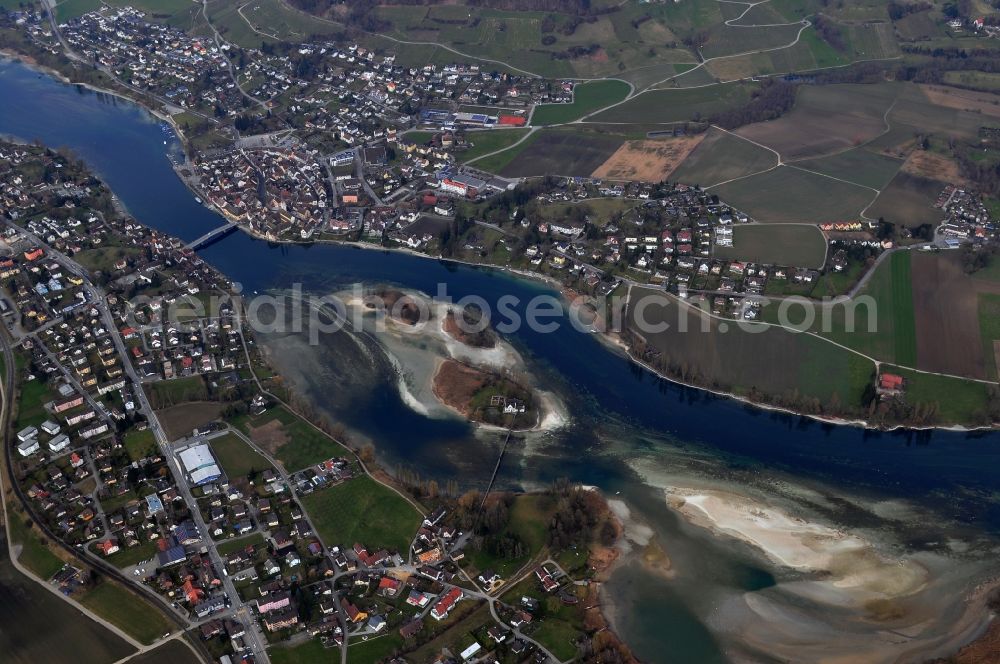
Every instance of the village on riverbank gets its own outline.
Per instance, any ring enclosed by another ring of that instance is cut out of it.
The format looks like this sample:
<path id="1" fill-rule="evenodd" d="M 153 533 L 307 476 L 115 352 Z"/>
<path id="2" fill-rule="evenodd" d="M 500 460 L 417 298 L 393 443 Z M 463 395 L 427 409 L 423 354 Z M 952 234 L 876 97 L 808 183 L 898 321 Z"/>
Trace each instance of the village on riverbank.
<path id="1" fill-rule="evenodd" d="M 263 362 L 226 279 L 178 240 L 151 230 L 119 212 L 108 189 L 78 162 L 42 147 L 3 143 L 0 176 L 3 329 L 10 433 L 6 462 L 18 505 L 8 504 L 8 521 L 25 524 L 10 531 L 19 565 L 94 616 L 115 626 L 136 646 L 150 650 L 184 632 L 200 658 L 224 661 L 322 661 L 332 648 L 370 661 L 414 655 L 522 661 L 569 661 L 580 652 L 625 651 L 615 638 L 597 636 L 604 626 L 590 581 L 608 569 L 620 530 L 598 494 L 565 484 L 534 494 L 486 493 L 388 479 L 368 450 L 353 450 L 292 410 L 284 384 Z"/>
<path id="2" fill-rule="evenodd" d="M 3 144 L 1 311 L 7 332 L 5 398 L 17 398 L 9 424 L 8 475 L 20 507 L 8 505 L 8 526 L 20 564 L 71 602 L 119 629 L 140 652 L 186 635 L 196 657 L 224 662 L 374 661 L 630 661 L 629 652 L 606 627 L 596 593 L 622 532 L 597 493 L 561 483 L 532 494 L 469 492 L 379 470 L 372 449 L 353 449 L 334 427 L 303 411 L 258 350 L 228 281 L 195 252 L 235 228 L 274 243 L 344 242 L 496 267 L 542 279 L 595 310 L 617 301 L 592 327 L 642 365 L 674 381 L 826 421 L 882 427 L 992 427 L 1000 418 L 996 241 L 998 205 L 948 152 L 957 144 L 989 155 L 997 136 L 989 100 L 875 75 L 863 80 L 794 76 L 704 83 L 738 91 L 746 130 L 700 101 L 676 121 L 620 125 L 614 112 L 672 91 L 628 79 L 546 76 L 449 55 L 407 62 L 393 50 L 339 35 L 256 39 L 269 26 L 245 17 L 261 6 L 230 8 L 255 33 L 241 42 L 198 4 L 187 8 L 204 22 L 188 30 L 153 9 L 81 3 L 81 11 L 27 4 L 1 17 L 0 46 L 66 78 L 134 99 L 157 113 L 183 140 L 185 155 L 175 169 L 200 202 L 221 214 L 220 226 L 187 244 L 141 225 L 116 208 L 110 192 L 69 156 L 37 147 Z M 454 413 L 487 426 L 529 430 L 543 418 L 537 394 L 519 376 L 450 359 L 435 365 L 434 396 Z M 840 117 L 811 131 L 834 144 L 799 146 L 790 122 L 840 106 L 860 109 L 856 127 Z M 948 109 L 946 129 L 900 126 L 893 109 L 923 117 Z M 769 116 L 769 100 L 784 93 L 797 103 Z M 765 180 L 780 171 L 791 185 Z M 877 306 L 853 307 L 864 296 Z"/>
<path id="3" fill-rule="evenodd" d="M 728 202 L 697 181 L 713 181 L 724 172 L 707 161 L 728 154 L 760 163 L 764 173 L 781 166 L 780 152 L 775 166 L 760 143 L 707 122 L 678 122 L 595 158 L 566 154 L 574 175 L 543 158 L 544 149 L 565 150 L 558 125 L 577 122 L 582 103 L 592 116 L 604 100 L 616 107 L 614 94 L 591 99 L 598 84 L 535 76 L 463 61 L 415 67 L 400 63 L 393 51 L 330 39 L 246 47 L 216 31 L 208 38 L 175 27 L 133 7 L 106 7 L 62 20 L 28 8 L 6 15 L 7 35 L 19 35 L 14 49 L 65 74 L 137 99 L 165 117 L 184 140 L 186 159 L 175 168 L 199 199 L 226 219 L 192 244 L 197 249 L 236 227 L 271 242 L 346 242 L 408 251 L 540 276 L 595 304 L 616 298 L 632 303 L 611 340 L 625 344 L 634 358 L 672 380 L 833 421 L 867 422 L 870 426 L 988 426 L 1000 412 L 992 334 L 979 320 L 991 305 L 990 264 L 996 237 L 995 203 L 953 174 L 923 207 L 908 207 L 912 221 L 837 212 L 837 205 L 825 217 L 802 211 L 812 223 L 787 223 L 741 194 L 749 209 Z M 936 307 L 920 295 L 941 272 L 965 271 L 952 287 L 973 297 L 949 301 L 969 338 L 958 351 L 927 318 Z M 698 339 L 640 329 L 636 303 L 653 292 L 669 298 L 652 318 L 677 320 L 693 315 L 710 336 Z M 806 354 L 836 369 L 820 383 L 793 369 Z M 882 313 L 863 316 L 864 334 L 845 329 L 863 296 L 872 296 Z M 769 327 L 764 335 L 717 334 L 733 322 Z M 936 156 L 913 154 L 916 169 L 942 164 Z M 578 137 L 588 150 L 607 139 L 599 132 Z M 941 404 L 941 386 L 955 387 L 962 398 Z M 798 193 L 787 200 L 788 208 L 805 209 Z M 897 294 L 885 288 L 895 281 L 908 281 Z M 531 155 L 538 165 L 514 168 Z M 796 306 L 806 310 L 790 319 L 785 314 Z"/>

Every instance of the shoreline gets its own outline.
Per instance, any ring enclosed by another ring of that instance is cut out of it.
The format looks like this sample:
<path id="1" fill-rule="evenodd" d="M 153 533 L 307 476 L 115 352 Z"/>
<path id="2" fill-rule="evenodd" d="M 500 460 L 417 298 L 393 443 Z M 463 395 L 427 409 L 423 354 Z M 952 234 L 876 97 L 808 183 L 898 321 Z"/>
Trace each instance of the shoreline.
<path id="1" fill-rule="evenodd" d="M 66 85 L 79 86 L 96 93 L 111 95 L 133 104 L 149 113 L 161 121 L 168 122 L 173 128 L 180 141 L 186 145 L 182 134 L 176 126 L 170 115 L 128 96 L 121 91 L 101 87 L 85 82 L 72 81 L 61 71 L 39 63 L 31 56 L 5 48 L 0 50 L 0 61 L 4 59 L 24 65 L 28 68 L 51 77 Z"/>
<path id="2" fill-rule="evenodd" d="M 890 427 L 875 426 L 863 419 L 852 420 L 800 412 L 786 407 L 757 402 L 734 393 L 693 384 L 664 374 L 636 356 L 626 343 L 610 338 L 613 333 L 601 332 L 598 336 L 607 347 L 619 349 L 629 359 L 658 377 L 674 384 L 731 399 L 762 410 L 807 418 L 824 424 L 859 427 L 874 431 L 894 432 L 899 430 L 926 431 L 976 432 L 998 430 L 994 425 L 967 426 L 961 425 L 915 425 L 897 424 Z M 322 238 L 308 241 L 268 238 L 229 218 L 200 191 L 177 171 L 178 165 L 172 163 L 172 168 L 178 178 L 195 197 L 201 199 L 203 205 L 227 221 L 236 223 L 237 229 L 252 238 L 274 244 L 297 245 L 325 244 L 338 245 L 373 251 L 396 252 L 405 255 L 504 273 L 539 283 L 557 290 L 562 298 L 568 299 L 564 291 L 567 287 L 555 278 L 523 269 L 479 263 L 418 252 L 404 247 L 388 247 L 367 242 Z M 186 160 L 188 159 L 188 141 L 171 116 L 118 92 L 89 84 L 73 82 L 57 70 L 39 64 L 29 56 L 6 49 L 0 51 L 0 59 L 8 59 L 50 76 L 65 84 L 78 85 L 93 91 L 112 95 L 136 105 L 160 120 L 169 124 L 181 144 Z"/>
<path id="3" fill-rule="evenodd" d="M 635 358 L 626 344 L 621 339 L 616 340 L 613 333 L 601 333 L 601 342 L 624 352 L 625 356 L 660 377 L 673 383 L 687 387 L 691 387 L 718 395 L 741 401 L 749 405 L 766 410 L 778 411 L 788 414 L 803 416 L 826 423 L 868 427 L 867 422 L 834 419 L 800 413 L 787 409 L 754 402 L 740 396 L 695 385 L 689 385 L 681 381 L 663 375 L 645 363 Z M 561 290 L 563 285 L 553 278 L 528 271 L 502 267 L 438 257 L 437 260 L 481 268 L 486 268 L 503 272 L 508 272 L 518 277 L 535 280 L 544 284 L 557 287 Z M 332 240 L 319 240 L 311 242 L 352 245 L 357 248 L 388 251 L 398 251 L 402 253 L 433 259 L 435 257 L 403 248 L 395 248 L 383 247 L 362 242 L 351 242 Z M 620 555 L 610 565 L 609 574 L 617 565 L 622 563 L 634 554 L 640 556 L 639 563 L 646 564 L 641 549 L 628 553 Z M 288 241 L 277 241 L 255 236 L 253 233 L 240 226 L 240 230 L 255 238 L 278 244 L 310 244 L 306 242 Z M 148 110 L 145 106 L 126 97 L 121 97 Z M 175 132 L 183 144 L 184 139 L 181 133 L 175 128 Z M 916 430 L 916 428 L 899 425 L 891 430 L 899 428 Z M 607 609 L 606 617 L 613 613 L 614 607 Z M 920 429 L 932 429 L 945 427 L 923 427 Z M 154 112 L 150 113 L 158 118 L 160 116 Z M 210 204 L 205 203 L 206 207 L 214 208 Z M 613 628 L 609 626 L 609 631 L 615 633 Z M 491 426 L 475 423 L 478 426 Z M 84 86 L 94 90 L 92 86 Z M 960 429 L 970 431 L 976 429 Z M 85 85 L 83 84 L 71 83 L 75 85 Z M 988 429 L 992 427 L 980 427 Z M 190 185 L 189 190 L 193 191 Z M 568 298 L 568 294 L 563 295 Z M 609 623 L 613 622 L 609 618 Z M 116 94 L 111 92 L 107 94 Z"/>

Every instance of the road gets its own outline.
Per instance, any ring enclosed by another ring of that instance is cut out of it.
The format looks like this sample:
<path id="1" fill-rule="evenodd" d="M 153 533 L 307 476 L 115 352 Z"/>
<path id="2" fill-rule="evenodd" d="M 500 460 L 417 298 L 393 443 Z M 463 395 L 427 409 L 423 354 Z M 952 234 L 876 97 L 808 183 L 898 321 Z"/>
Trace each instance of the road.
<path id="1" fill-rule="evenodd" d="M 224 564 L 214 544 L 208 536 L 209 532 L 191 492 L 191 488 L 169 444 L 169 440 L 154 411 L 142 387 L 142 382 L 135 371 L 114 319 L 106 304 L 106 295 L 93 285 L 85 268 L 63 254 L 53 249 L 33 234 L 7 222 L 37 245 L 45 248 L 48 257 L 57 262 L 68 272 L 84 280 L 83 287 L 91 304 L 96 307 L 121 360 L 138 404 L 138 412 L 144 415 L 170 468 L 179 490 L 187 505 L 191 507 L 191 515 L 203 538 L 213 564 L 220 573 L 226 593 L 230 600 L 232 613 L 238 616 L 246 614 L 246 610 L 231 580 L 223 572 Z M 246 633 L 248 641 L 258 662 L 269 664 L 269 659 L 262 639 L 256 630 L 256 621 L 252 621 Z M 142 584 L 143 591 L 155 596 L 162 604 L 166 604 L 165 600 Z M 134 585 L 134 581 L 116 571 L 118 580 Z M 74 383 L 81 394 L 89 394 Z M 170 613 L 176 619 L 176 614 Z"/>
<path id="2" fill-rule="evenodd" d="M 382 199 L 376 194 L 367 181 L 364 174 L 364 146 L 360 146 L 355 151 L 355 176 L 360 182 L 365 192 L 372 201 L 378 206 L 384 205 Z"/>
<path id="3" fill-rule="evenodd" d="M 240 83 L 238 75 L 231 61 L 223 48 L 224 44 L 229 45 L 222 38 L 220 34 L 211 21 L 207 10 L 208 6 L 208 0 L 202 0 L 202 14 L 205 21 L 212 31 L 216 46 L 226 58 L 229 73 L 232 80 L 243 97 L 260 107 L 262 111 L 267 112 L 267 107 L 264 102 L 246 92 Z M 238 10 L 242 18 L 242 6 Z"/>

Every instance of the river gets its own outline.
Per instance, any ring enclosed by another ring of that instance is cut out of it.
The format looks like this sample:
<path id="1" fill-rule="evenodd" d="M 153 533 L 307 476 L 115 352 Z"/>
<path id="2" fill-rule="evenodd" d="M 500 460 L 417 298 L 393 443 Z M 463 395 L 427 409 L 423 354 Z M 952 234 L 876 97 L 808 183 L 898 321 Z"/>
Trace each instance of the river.
<path id="1" fill-rule="evenodd" d="M 564 319 L 556 332 L 542 333 L 523 327 L 507 337 L 526 359 L 540 383 L 564 402 L 570 422 L 558 431 L 530 436 L 505 460 L 498 481 L 508 487 L 537 487 L 561 476 L 596 487 L 629 509 L 637 552 L 652 537 L 673 560 L 672 575 L 646 567 L 639 555 L 628 556 L 603 589 L 615 627 L 643 660 L 656 662 L 765 661 L 794 650 L 796 637 L 776 628 L 791 624 L 829 642 L 830 649 L 858 646 L 878 660 L 885 646 L 865 610 L 831 604 L 810 576 L 773 563 L 757 548 L 691 524 L 668 507 L 663 488 L 681 486 L 728 490 L 865 537 L 884 555 L 918 559 L 929 575 L 924 588 L 896 601 L 914 623 L 931 606 L 938 619 L 913 631 L 922 650 L 945 647 L 958 628 L 975 631 L 961 615 L 964 593 L 989 574 L 1000 525 L 996 472 L 1000 458 L 1000 433 L 874 432 L 770 412 L 660 380 L 613 351 L 594 336 L 575 331 Z M 70 149 L 89 163 L 140 222 L 189 240 L 222 223 L 220 217 L 196 202 L 174 173 L 167 155 L 179 155 L 178 140 L 160 121 L 126 101 L 59 82 L 17 63 L 0 60 L 1 133 Z M 359 360 L 355 339 L 336 334 L 311 347 L 298 335 L 263 335 L 277 365 L 299 391 L 356 435 L 373 442 L 383 463 L 472 487 L 487 483 L 496 460 L 497 438 L 453 419 L 432 419 L 419 414 L 402 399 L 391 365 Z M 203 249 L 201 255 L 249 292 L 285 290 L 299 283 L 308 292 L 330 292 L 357 282 L 388 283 L 431 294 L 445 283 L 452 298 L 477 295 L 490 303 L 512 294 L 523 304 L 548 288 L 538 283 L 502 273 L 401 254 L 330 245 L 277 246 L 237 233 Z M 754 618 L 776 627 L 774 648 L 748 637 Z"/>

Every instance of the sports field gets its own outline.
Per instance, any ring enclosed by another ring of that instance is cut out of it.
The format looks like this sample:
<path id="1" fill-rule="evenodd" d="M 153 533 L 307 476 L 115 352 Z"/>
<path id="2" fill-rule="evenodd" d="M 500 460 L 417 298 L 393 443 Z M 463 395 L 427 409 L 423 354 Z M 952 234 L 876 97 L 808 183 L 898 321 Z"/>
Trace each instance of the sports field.
<path id="1" fill-rule="evenodd" d="M 472 145 L 465 151 L 456 153 L 456 158 L 463 163 L 471 161 L 495 151 L 504 149 L 509 147 L 521 139 L 530 130 L 526 129 L 496 129 L 487 131 L 467 132 L 466 141 Z M 408 133 L 408 137 L 418 141 L 418 137 Z"/>
<path id="2" fill-rule="evenodd" d="M 736 225 L 733 230 L 733 247 L 715 246 L 713 250 L 713 257 L 723 260 L 738 260 L 775 265 L 814 268 L 822 267 L 826 253 L 826 240 L 818 227 L 810 225 L 786 224 L 769 225 L 765 224 Z"/>
<path id="3" fill-rule="evenodd" d="M 544 104 L 536 106 L 531 117 L 531 125 L 536 126 L 541 126 L 565 123 L 581 118 L 587 114 L 625 99 L 629 92 L 629 84 L 614 79 L 582 83 L 575 86 L 573 94 L 573 102 L 569 104 Z"/>

